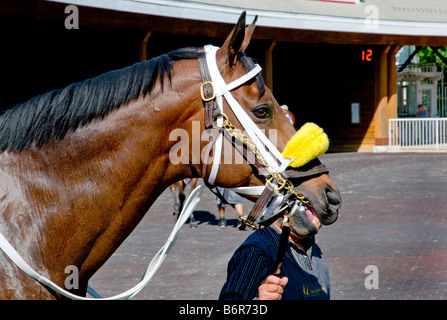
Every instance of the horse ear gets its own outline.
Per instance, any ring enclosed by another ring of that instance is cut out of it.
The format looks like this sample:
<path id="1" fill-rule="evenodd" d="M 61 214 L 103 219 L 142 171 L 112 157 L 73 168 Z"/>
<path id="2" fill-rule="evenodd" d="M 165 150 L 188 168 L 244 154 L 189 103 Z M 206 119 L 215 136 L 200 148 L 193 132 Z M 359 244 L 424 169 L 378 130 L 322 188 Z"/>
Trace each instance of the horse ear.
<path id="1" fill-rule="evenodd" d="M 222 51 L 227 50 L 226 54 L 230 67 L 232 67 L 236 64 L 237 56 L 240 51 L 245 51 L 249 44 L 253 33 L 255 28 L 255 24 L 257 20 L 257 15 L 254 19 L 250 26 L 246 29 L 246 11 L 243 11 L 241 15 L 238 20 L 237 24 L 227 38 L 222 47 Z"/>
<path id="2" fill-rule="evenodd" d="M 240 51 L 244 42 L 245 34 L 246 13 L 247 12 L 243 11 L 236 25 L 230 34 L 227 38 L 222 48 L 227 48 L 227 52 L 228 60 L 230 67 L 234 66 L 236 62 L 238 52 Z"/>
<path id="3" fill-rule="evenodd" d="M 248 46 L 251 40 L 251 38 L 255 28 L 255 26 L 258 16 L 256 15 L 253 21 L 250 26 L 246 29 L 245 34 L 244 40 L 241 47 L 240 51 L 242 51 L 244 52 Z"/>

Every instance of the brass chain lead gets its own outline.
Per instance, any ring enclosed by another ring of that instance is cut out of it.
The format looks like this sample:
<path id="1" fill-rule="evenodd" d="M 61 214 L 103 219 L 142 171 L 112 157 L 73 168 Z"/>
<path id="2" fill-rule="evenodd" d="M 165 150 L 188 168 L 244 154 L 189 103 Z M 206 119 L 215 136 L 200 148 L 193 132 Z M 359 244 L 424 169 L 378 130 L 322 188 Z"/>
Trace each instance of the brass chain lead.
<path id="1" fill-rule="evenodd" d="M 222 126 L 228 134 L 241 142 L 249 148 L 262 165 L 266 167 L 270 167 L 269 163 L 266 160 L 259 151 L 255 143 L 246 135 L 239 129 L 232 124 L 226 114 L 222 113 L 221 114 L 224 120 Z M 310 207 L 312 206 L 309 200 L 303 195 L 296 190 L 291 182 L 283 177 L 280 172 L 275 172 L 270 179 L 267 179 L 266 183 L 271 185 L 276 192 L 284 188 L 286 190 L 296 196 L 299 200 L 305 204 Z M 279 186 L 273 185 L 273 180 L 275 180 Z"/>

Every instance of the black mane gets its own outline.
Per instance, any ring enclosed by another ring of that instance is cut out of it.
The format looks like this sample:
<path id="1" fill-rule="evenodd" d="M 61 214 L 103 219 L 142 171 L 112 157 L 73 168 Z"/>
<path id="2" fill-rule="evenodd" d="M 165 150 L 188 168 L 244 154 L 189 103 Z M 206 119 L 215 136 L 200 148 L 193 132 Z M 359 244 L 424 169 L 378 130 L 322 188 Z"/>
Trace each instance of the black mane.
<path id="1" fill-rule="evenodd" d="M 165 77 L 170 82 L 172 62 L 183 59 L 198 59 L 198 48 L 183 48 L 155 58 L 135 64 L 126 68 L 106 73 L 94 78 L 70 85 L 64 88 L 51 91 L 33 98 L 5 112 L 0 118 L 0 153 L 7 150 L 20 152 L 33 144 L 38 148 L 50 139 L 62 139 L 68 132 L 72 132 L 79 128 L 87 125 L 95 119 L 102 119 L 113 110 L 118 108 L 143 95 L 150 93 L 158 77 L 163 88 Z M 240 60 L 246 69 L 250 70 L 255 65 L 246 55 L 240 55 Z M 261 77 L 257 77 L 258 86 L 263 89 L 264 85 Z"/>

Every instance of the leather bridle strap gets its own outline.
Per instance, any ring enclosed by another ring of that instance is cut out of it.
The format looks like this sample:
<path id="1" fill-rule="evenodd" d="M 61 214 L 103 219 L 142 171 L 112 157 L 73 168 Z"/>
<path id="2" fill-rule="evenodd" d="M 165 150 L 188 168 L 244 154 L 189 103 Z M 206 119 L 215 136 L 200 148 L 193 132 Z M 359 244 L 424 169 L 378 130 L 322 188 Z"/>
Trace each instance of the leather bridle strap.
<path id="1" fill-rule="evenodd" d="M 202 84 L 200 90 L 202 100 L 205 111 L 205 115 L 204 119 L 205 129 L 210 129 L 213 125 L 213 118 L 217 118 L 220 113 L 219 108 L 216 101 L 216 94 L 212 80 L 209 70 L 207 66 L 206 55 L 205 49 L 203 48 L 199 50 L 199 57 L 198 59 L 199 63 L 199 67 L 201 74 L 202 80 Z"/>
<path id="2" fill-rule="evenodd" d="M 274 190 L 271 185 L 266 185 L 265 188 L 261 194 L 258 198 L 248 216 L 243 218 L 243 221 L 249 226 L 253 229 L 257 228 L 255 223 L 256 223 L 260 216 L 267 202 L 271 197 L 274 191 Z"/>
<path id="3" fill-rule="evenodd" d="M 323 164 L 316 158 L 309 163 L 301 167 L 292 169 L 288 169 L 283 172 L 284 177 L 291 179 L 309 179 L 312 177 L 324 174 L 328 174 L 330 172 L 329 171 L 325 165 Z"/>
<path id="4" fill-rule="evenodd" d="M 206 175 L 207 169 L 208 161 L 204 162 L 202 170 L 202 176 L 204 181 L 207 186 L 214 185 L 214 181 L 217 175 L 217 173 L 221 156 L 223 142 L 222 135 L 220 133 L 224 119 L 219 115 L 223 112 L 222 107 L 222 96 L 221 91 L 217 92 L 216 88 L 209 70 L 207 58 L 207 46 L 199 50 L 199 56 L 198 58 L 200 70 L 202 78 L 202 83 L 200 88 L 200 92 L 205 111 L 205 117 L 204 122 L 206 130 L 212 128 L 210 148 L 207 153 L 207 158 L 213 149 L 214 151 L 210 175 Z M 216 125 L 214 125 L 214 118 L 216 118 Z"/>

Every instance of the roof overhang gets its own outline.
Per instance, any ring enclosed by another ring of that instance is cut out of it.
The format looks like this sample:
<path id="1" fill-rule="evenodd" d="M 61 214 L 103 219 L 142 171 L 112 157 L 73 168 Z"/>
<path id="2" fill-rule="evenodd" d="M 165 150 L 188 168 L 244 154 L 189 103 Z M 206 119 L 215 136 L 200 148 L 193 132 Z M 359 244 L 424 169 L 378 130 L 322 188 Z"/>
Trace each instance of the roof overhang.
<path id="1" fill-rule="evenodd" d="M 424 80 L 439 81 L 443 78 L 443 74 L 441 73 L 433 74 L 435 73 L 421 72 L 397 72 L 396 80 L 399 81 L 420 81 Z"/>
<path id="2" fill-rule="evenodd" d="M 362 33 L 413 36 L 447 36 L 447 22 L 434 22 L 379 19 L 370 18 L 365 14 L 364 18 L 335 16 L 320 14 L 291 13 L 285 12 L 247 9 L 248 22 L 254 15 L 258 16 L 257 26 L 263 27 L 288 29 Z M 163 0 L 48 0 L 55 2 L 113 10 L 166 17 L 202 21 L 209 21 L 218 23 L 235 24 L 243 8 L 210 4 L 199 2 L 194 2 Z"/>

